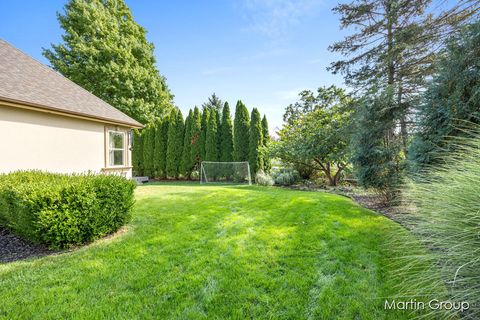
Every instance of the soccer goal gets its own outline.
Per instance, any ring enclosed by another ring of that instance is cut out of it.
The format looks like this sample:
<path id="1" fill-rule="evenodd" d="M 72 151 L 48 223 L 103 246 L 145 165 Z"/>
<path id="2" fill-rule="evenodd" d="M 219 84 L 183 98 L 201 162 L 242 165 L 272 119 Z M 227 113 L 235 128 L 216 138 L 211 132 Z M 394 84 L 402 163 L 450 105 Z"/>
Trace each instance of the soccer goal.
<path id="1" fill-rule="evenodd" d="M 247 183 L 251 185 L 250 167 L 248 162 L 222 162 L 202 161 L 200 169 L 200 183 L 202 184 L 214 182 L 219 183 Z"/>

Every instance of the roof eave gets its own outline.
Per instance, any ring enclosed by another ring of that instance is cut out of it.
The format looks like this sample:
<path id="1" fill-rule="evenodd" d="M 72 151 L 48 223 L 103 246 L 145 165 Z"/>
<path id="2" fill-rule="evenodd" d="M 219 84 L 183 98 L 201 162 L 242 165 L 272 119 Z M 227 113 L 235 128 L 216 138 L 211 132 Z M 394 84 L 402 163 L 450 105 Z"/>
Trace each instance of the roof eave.
<path id="1" fill-rule="evenodd" d="M 27 109 L 31 109 L 44 112 L 51 113 L 88 120 L 106 123 L 124 126 L 131 127 L 131 128 L 140 129 L 146 126 L 132 119 L 135 122 L 131 122 L 119 121 L 114 119 L 95 116 L 79 112 L 69 111 L 62 109 L 49 106 L 46 106 L 24 101 L 4 97 L 0 97 L 0 104 L 4 104 L 8 106 L 17 107 Z"/>

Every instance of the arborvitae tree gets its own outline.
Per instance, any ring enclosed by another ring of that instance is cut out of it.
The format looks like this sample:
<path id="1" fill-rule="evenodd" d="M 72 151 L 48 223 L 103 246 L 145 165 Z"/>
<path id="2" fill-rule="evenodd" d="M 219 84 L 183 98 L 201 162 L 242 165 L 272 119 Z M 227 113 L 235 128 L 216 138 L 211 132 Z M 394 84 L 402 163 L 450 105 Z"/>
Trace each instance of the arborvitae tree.
<path id="1" fill-rule="evenodd" d="M 155 126 L 152 124 L 143 129 L 144 140 L 143 141 L 143 154 L 144 170 L 144 174 L 149 177 L 154 177 L 155 173 L 154 166 L 154 155 L 155 133 Z"/>
<path id="2" fill-rule="evenodd" d="M 166 157 L 167 151 L 168 129 L 170 120 L 170 116 L 163 119 L 157 123 L 155 134 L 154 162 L 154 166 L 156 177 L 161 178 L 166 178 Z"/>
<path id="3" fill-rule="evenodd" d="M 220 138 L 221 130 L 221 117 L 219 112 L 215 111 L 216 120 L 217 134 L 216 140 L 217 142 L 217 154 L 218 162 L 220 159 L 221 151 L 221 136 Z"/>
<path id="4" fill-rule="evenodd" d="M 231 117 L 230 110 L 228 102 L 225 102 L 224 107 L 222 113 L 222 118 L 219 137 L 220 143 L 220 161 L 228 162 L 233 160 L 233 125 Z"/>
<path id="5" fill-rule="evenodd" d="M 262 130 L 261 116 L 256 107 L 252 109 L 251 117 L 249 133 L 249 160 L 251 172 L 255 175 L 258 170 L 264 170 L 263 161 L 260 150 L 263 144 L 263 137 Z"/>
<path id="6" fill-rule="evenodd" d="M 249 131 L 250 123 L 249 114 L 247 109 L 243 103 L 239 100 L 237 103 L 236 107 L 234 123 L 234 157 L 235 161 L 249 161 Z"/>
<path id="7" fill-rule="evenodd" d="M 208 124 L 209 122 L 210 112 L 208 108 L 204 108 L 203 111 L 201 122 L 201 126 L 200 145 L 200 149 L 201 157 L 200 162 L 204 160 L 205 159 L 206 151 L 206 136 Z"/>
<path id="8" fill-rule="evenodd" d="M 215 109 L 211 109 L 206 134 L 206 139 L 205 150 L 206 148 L 205 159 L 207 161 L 218 161 L 218 133 L 216 113 Z"/>
<path id="9" fill-rule="evenodd" d="M 201 128 L 202 121 L 201 114 L 199 108 L 195 106 L 191 122 L 191 148 L 190 152 L 192 168 L 198 169 L 200 162 L 202 158 L 201 147 L 201 136 L 202 132 Z"/>
<path id="10" fill-rule="evenodd" d="M 52 49 L 44 50 L 43 54 L 50 62 L 53 68 L 71 80 L 145 125 L 159 118 L 172 108 L 172 97 L 165 80 L 160 74 L 156 66 L 153 44 L 148 42 L 146 38 L 146 30 L 134 21 L 130 10 L 123 0 L 98 0 L 82 1 L 70 0 L 65 6 L 65 14 L 58 14 L 59 23 L 64 32 L 62 36 L 63 42 L 57 45 L 52 45 Z"/>
<path id="11" fill-rule="evenodd" d="M 135 129 L 133 133 L 133 142 L 132 161 L 134 174 L 138 176 L 142 176 L 144 174 L 143 169 L 143 138 L 141 132 L 137 129 Z"/>
<path id="12" fill-rule="evenodd" d="M 270 142 L 270 138 L 269 131 L 268 122 L 266 116 L 267 115 L 264 115 L 262 121 L 262 135 L 263 139 L 262 144 L 264 148 L 262 150 L 262 154 L 264 169 L 265 172 L 270 172 L 271 168 L 271 161 L 265 151 Z"/>
<path id="13" fill-rule="evenodd" d="M 193 166 L 191 160 L 191 142 L 192 138 L 191 134 L 193 115 L 191 108 L 185 122 L 185 129 L 182 156 L 181 169 L 181 173 L 184 177 L 189 179 L 192 171 Z"/>
<path id="14" fill-rule="evenodd" d="M 438 72 L 433 78 L 425 95 L 424 103 L 420 105 L 418 129 L 410 149 L 410 154 L 415 169 L 421 169 L 426 165 L 430 165 L 441 161 L 446 154 L 453 152 L 456 144 L 452 137 L 469 135 L 469 126 L 480 122 L 480 74 L 479 70 L 480 62 L 480 56 L 478 48 L 480 48 L 480 21 L 469 26 L 450 41 L 438 64 Z"/>
<path id="15" fill-rule="evenodd" d="M 180 110 L 177 109 L 172 117 L 169 127 L 168 131 L 167 154 L 167 162 L 166 166 L 167 176 L 171 178 L 178 178 L 183 147 L 184 124 L 183 120 L 183 116 Z"/>

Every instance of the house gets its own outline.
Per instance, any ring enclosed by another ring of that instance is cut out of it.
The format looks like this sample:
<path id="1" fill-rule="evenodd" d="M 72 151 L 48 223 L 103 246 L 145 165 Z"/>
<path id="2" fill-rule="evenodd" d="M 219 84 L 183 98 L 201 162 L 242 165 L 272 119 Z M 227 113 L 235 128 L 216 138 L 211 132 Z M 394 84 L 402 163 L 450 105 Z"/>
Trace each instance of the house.
<path id="1" fill-rule="evenodd" d="M 131 152 L 132 138 L 131 129 L 144 127 L 141 124 L 53 70 L 25 54 L 0 38 L 0 173 L 6 173 L 18 170 L 36 169 L 45 171 L 63 173 L 100 172 L 121 174 L 127 177 L 132 177 L 132 167 Z"/>

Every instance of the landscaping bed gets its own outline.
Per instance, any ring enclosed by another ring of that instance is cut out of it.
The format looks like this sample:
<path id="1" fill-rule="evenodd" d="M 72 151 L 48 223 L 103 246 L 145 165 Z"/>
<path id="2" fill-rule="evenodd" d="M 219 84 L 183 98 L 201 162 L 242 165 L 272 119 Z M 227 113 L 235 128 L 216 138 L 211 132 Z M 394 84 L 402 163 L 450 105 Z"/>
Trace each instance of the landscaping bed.
<path id="1" fill-rule="evenodd" d="M 13 234 L 7 229 L 0 226 L 0 263 L 4 263 L 9 262 L 20 260 L 48 255 L 54 253 L 55 251 L 49 249 L 45 246 L 33 243 Z"/>

